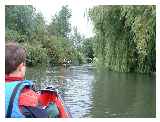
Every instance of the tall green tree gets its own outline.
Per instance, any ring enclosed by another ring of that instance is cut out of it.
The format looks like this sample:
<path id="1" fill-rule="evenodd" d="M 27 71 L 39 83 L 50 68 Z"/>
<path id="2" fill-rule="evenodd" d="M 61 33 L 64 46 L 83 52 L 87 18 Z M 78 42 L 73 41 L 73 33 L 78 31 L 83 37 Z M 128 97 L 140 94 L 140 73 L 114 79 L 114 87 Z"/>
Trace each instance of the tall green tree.
<path id="1" fill-rule="evenodd" d="M 35 14 L 34 19 L 33 25 L 34 23 L 33 27 L 34 25 L 34 27 L 32 35 L 32 39 L 33 39 L 39 43 L 43 43 L 47 38 L 47 33 L 46 26 L 43 15 L 41 15 L 43 14 L 39 12 Z"/>
<path id="2" fill-rule="evenodd" d="M 34 28 L 33 27 L 34 18 L 33 14 L 35 13 L 35 9 L 31 6 L 17 5 L 19 6 L 6 6 L 5 9 L 6 12 L 5 17 L 5 21 L 6 25 L 5 26 L 7 30 L 10 30 L 15 31 L 20 35 L 25 35 L 28 40 L 30 39 Z"/>
<path id="3" fill-rule="evenodd" d="M 94 46 L 94 39 L 92 38 L 88 38 L 83 41 L 83 45 L 82 50 L 83 48 L 83 53 L 85 56 L 86 59 L 87 57 L 88 62 L 92 62 L 92 61 L 94 57 L 93 44 Z"/>
<path id="4" fill-rule="evenodd" d="M 5 34 L 6 32 L 6 41 L 15 41 L 22 44 L 27 50 L 27 65 L 31 66 L 43 63 L 46 63 L 47 53 L 46 49 L 42 47 L 42 43 L 44 39 L 45 41 L 46 31 L 45 22 L 43 17 L 41 13 L 36 11 L 34 7 L 29 5 L 30 6 L 22 5 L 10 5 L 6 6 L 6 20 L 5 18 L 6 23 L 5 28 L 6 26 Z"/>
<path id="5" fill-rule="evenodd" d="M 52 21 L 48 27 L 48 30 L 51 35 L 54 35 L 58 37 L 68 38 L 68 36 L 71 30 L 70 17 L 71 19 L 71 11 L 68 7 L 68 5 L 64 6 L 62 6 L 62 8 L 52 19 Z"/>
<path id="6" fill-rule="evenodd" d="M 84 40 L 84 38 L 78 31 L 78 29 L 75 25 L 73 28 L 73 32 L 70 37 L 71 42 L 72 42 L 75 49 L 81 48 L 82 44 Z"/>
<path id="7" fill-rule="evenodd" d="M 155 18 L 156 14 L 155 6 L 107 6 L 103 5 L 105 6 L 97 6 L 89 10 L 89 15 L 94 25 L 94 30 L 96 34 L 95 38 L 96 42 L 94 48 L 95 54 L 98 59 L 98 62 L 102 62 L 102 66 L 103 65 L 107 68 L 115 71 L 126 72 L 134 71 L 135 72 L 143 72 L 141 73 L 150 72 L 154 72 L 155 70 L 155 46 L 156 20 Z"/>

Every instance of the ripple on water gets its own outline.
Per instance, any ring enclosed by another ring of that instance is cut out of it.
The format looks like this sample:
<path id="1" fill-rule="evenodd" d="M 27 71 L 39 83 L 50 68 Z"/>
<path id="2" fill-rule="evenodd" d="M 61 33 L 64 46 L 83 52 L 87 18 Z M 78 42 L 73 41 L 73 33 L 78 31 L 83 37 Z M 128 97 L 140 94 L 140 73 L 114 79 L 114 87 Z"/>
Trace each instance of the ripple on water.
<path id="1" fill-rule="evenodd" d="M 53 85 L 62 84 L 60 87 L 61 92 L 64 97 L 65 103 L 70 109 L 71 113 L 73 117 L 156 117 L 156 108 L 153 106 L 156 106 L 155 101 L 155 93 L 154 89 L 156 88 L 155 82 L 155 78 L 151 78 L 147 75 L 140 75 L 128 73 L 115 73 L 107 71 L 100 72 L 100 74 L 93 74 L 92 66 L 84 65 L 82 66 L 75 66 L 65 69 L 56 68 L 48 70 L 44 74 L 44 70 L 46 71 L 46 69 L 42 69 L 40 70 L 41 67 L 31 69 L 27 71 L 28 77 L 27 79 L 33 79 L 37 80 L 37 88 L 43 88 L 49 85 Z M 99 96 L 102 96 L 103 99 L 99 99 Z"/>
<path id="2" fill-rule="evenodd" d="M 65 102 L 68 106 L 69 107 L 71 112 L 74 118 L 75 117 L 83 117 L 88 113 L 91 107 L 90 103 L 91 104 L 89 96 L 91 96 L 91 92 L 90 88 L 92 87 L 88 86 L 93 78 L 93 76 L 91 77 L 88 75 L 85 74 L 89 71 L 84 71 L 80 68 L 82 67 L 77 67 L 80 69 L 76 70 L 73 68 L 70 75 L 68 73 L 67 76 L 68 78 L 65 79 L 65 85 L 66 83 L 64 97 Z"/>

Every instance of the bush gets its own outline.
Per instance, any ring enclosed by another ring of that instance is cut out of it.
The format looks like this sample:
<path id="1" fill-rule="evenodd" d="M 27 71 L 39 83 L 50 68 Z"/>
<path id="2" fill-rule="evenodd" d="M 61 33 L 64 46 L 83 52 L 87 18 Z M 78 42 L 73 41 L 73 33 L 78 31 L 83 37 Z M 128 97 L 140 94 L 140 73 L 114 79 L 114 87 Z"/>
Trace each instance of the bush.
<path id="1" fill-rule="evenodd" d="M 17 32 L 18 31 L 12 30 L 7 29 L 5 36 L 5 40 L 8 41 L 15 41 L 19 43 L 27 41 L 27 39 L 26 35 L 22 35 Z"/>
<path id="2" fill-rule="evenodd" d="M 38 64 L 47 64 L 47 50 L 46 49 L 39 46 L 34 46 L 27 44 L 25 44 L 24 47 L 26 48 L 27 54 L 27 61 L 26 62 L 27 66 L 34 66 Z"/>

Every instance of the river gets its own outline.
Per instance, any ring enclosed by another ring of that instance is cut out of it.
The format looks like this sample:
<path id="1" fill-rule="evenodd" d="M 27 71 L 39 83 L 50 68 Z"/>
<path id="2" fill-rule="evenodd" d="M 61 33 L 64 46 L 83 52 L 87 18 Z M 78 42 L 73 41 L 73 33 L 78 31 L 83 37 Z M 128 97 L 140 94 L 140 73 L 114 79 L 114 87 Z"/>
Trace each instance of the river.
<path id="1" fill-rule="evenodd" d="M 102 69 L 97 71 L 96 68 L 89 64 L 85 64 L 81 66 L 59 67 L 40 67 L 28 68 L 27 66 L 26 79 L 35 80 L 37 89 L 41 89 L 49 85 L 55 85 L 59 86 L 59 90 L 63 96 L 66 104 L 70 110 L 72 117 L 77 118 L 85 118 L 83 117 L 92 118 L 106 118 L 111 117 L 113 118 L 118 117 L 122 118 L 123 117 L 127 118 L 130 117 L 141 117 L 145 118 L 156 117 L 156 75 L 154 74 L 151 75 L 147 74 L 126 73 L 122 73 L 107 71 Z"/>

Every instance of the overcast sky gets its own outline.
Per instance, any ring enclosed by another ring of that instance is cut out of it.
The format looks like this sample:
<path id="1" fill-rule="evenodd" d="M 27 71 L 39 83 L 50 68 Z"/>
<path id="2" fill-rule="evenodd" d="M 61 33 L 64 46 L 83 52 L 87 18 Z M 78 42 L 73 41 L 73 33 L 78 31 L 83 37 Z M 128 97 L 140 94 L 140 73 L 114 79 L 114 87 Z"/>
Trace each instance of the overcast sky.
<path id="1" fill-rule="evenodd" d="M 87 21 L 87 17 L 88 16 L 84 17 L 84 11 L 85 13 L 86 9 L 94 7 L 93 6 L 93 2 L 90 1 L 92 0 L 81 0 L 81 2 L 77 2 L 77 0 L 46 0 L 42 0 L 37 2 L 32 2 L 33 6 L 39 11 L 42 12 L 43 15 L 47 23 L 51 22 L 51 19 L 54 14 L 60 10 L 63 5 L 68 5 L 69 7 L 72 11 L 72 16 L 71 21 L 72 27 L 75 26 L 77 26 L 79 32 L 86 37 L 90 37 L 94 35 L 93 34 L 92 30 L 93 26 L 92 26 L 91 22 Z"/>

